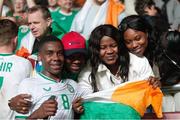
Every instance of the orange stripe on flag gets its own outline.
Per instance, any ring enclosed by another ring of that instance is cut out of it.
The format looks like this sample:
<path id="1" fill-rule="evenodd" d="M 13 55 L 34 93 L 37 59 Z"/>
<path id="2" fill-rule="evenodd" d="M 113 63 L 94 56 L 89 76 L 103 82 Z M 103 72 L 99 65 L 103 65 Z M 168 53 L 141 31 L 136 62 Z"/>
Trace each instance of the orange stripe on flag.
<path id="1" fill-rule="evenodd" d="M 17 50 L 16 55 L 19 56 L 26 58 L 27 58 L 30 54 L 27 49 L 28 48 L 22 47 L 20 48 L 22 49 Z"/>
<path id="2" fill-rule="evenodd" d="M 132 107 L 142 116 L 143 116 L 146 109 L 149 105 L 153 105 L 152 106 L 158 118 L 162 118 L 162 99 L 163 95 L 160 89 L 159 88 L 153 89 L 152 87 L 147 80 L 142 80 L 144 81 L 140 81 L 126 84 L 125 86 L 118 87 L 114 92 L 112 95 L 112 101 L 119 102 L 128 105 Z"/>

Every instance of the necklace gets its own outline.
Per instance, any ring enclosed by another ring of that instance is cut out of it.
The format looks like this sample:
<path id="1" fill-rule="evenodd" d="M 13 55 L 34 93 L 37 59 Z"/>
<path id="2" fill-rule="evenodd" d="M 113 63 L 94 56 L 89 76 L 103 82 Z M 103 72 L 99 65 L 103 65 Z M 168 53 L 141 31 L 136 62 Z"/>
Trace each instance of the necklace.
<path id="1" fill-rule="evenodd" d="M 117 77 L 121 76 L 120 75 L 120 66 L 119 66 L 117 71 L 115 75 Z"/>

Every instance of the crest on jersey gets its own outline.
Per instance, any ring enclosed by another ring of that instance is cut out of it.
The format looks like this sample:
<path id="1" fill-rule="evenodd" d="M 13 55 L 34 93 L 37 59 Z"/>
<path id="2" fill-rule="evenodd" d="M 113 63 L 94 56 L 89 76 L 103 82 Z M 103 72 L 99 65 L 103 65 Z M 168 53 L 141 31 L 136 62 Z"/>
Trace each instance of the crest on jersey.
<path id="1" fill-rule="evenodd" d="M 72 93 L 74 93 L 75 90 L 74 89 L 72 86 L 73 85 L 67 84 L 67 89 Z"/>

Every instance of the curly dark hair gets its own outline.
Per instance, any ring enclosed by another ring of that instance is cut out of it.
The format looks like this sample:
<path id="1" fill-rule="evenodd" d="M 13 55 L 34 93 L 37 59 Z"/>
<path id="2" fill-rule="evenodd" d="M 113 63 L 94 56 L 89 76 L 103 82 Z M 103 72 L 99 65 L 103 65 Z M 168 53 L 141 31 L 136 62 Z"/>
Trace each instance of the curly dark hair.
<path id="1" fill-rule="evenodd" d="M 92 83 L 93 89 L 94 87 L 94 92 L 98 91 L 98 89 L 96 83 L 96 75 L 99 64 L 102 63 L 100 56 L 99 58 L 100 50 L 100 42 L 103 37 L 106 36 L 113 38 L 117 43 L 118 45 L 118 54 L 119 58 L 118 58 L 120 66 L 120 75 L 123 80 L 123 82 L 127 81 L 128 77 L 129 67 L 129 54 L 127 48 L 125 46 L 124 42 L 120 39 L 120 35 L 118 29 L 111 25 L 101 25 L 97 27 L 92 31 L 92 32 L 90 36 L 89 43 L 89 49 L 88 49 L 90 56 L 90 63 L 92 67 L 92 69 L 91 73 L 89 77 L 89 81 L 91 76 Z"/>

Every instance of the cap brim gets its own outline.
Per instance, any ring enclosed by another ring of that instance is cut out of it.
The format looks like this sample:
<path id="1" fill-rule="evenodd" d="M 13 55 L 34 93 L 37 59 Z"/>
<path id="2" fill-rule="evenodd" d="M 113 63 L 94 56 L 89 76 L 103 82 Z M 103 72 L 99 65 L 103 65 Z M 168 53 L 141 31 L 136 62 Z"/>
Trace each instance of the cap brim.
<path id="1" fill-rule="evenodd" d="M 76 49 L 72 50 L 65 50 L 64 54 L 65 52 L 65 56 L 69 56 L 73 54 L 81 53 L 85 55 L 87 55 L 87 50 L 85 49 Z"/>

